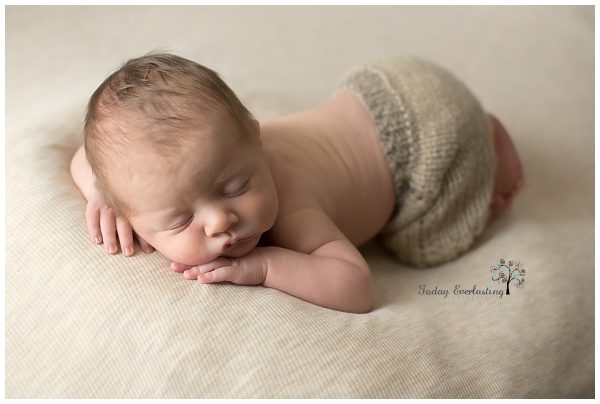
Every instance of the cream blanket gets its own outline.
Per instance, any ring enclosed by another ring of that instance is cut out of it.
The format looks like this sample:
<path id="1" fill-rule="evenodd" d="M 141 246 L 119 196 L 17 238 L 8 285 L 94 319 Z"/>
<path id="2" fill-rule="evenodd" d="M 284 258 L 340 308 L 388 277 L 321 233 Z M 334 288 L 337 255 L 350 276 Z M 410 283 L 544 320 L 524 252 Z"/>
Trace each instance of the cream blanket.
<path id="1" fill-rule="evenodd" d="M 449 397 L 594 397 L 594 10 L 589 7 L 8 7 L 6 13 L 6 394 L 7 398 L 210 397 L 349 397 L 364 398 Z M 466 83 L 486 108 L 505 122 L 523 159 L 526 186 L 513 208 L 488 227 L 471 251 L 457 260 L 434 269 L 418 270 L 400 264 L 373 242 L 362 249 L 373 271 L 377 309 L 366 315 L 347 314 L 317 307 L 272 289 L 229 285 L 200 285 L 168 270 L 168 262 L 158 255 L 109 256 L 89 242 L 83 218 L 84 201 L 69 177 L 69 160 L 81 141 L 82 116 L 87 98 L 104 77 L 123 61 L 160 47 L 217 69 L 261 121 L 315 104 L 327 98 L 348 67 L 382 56 L 412 54 L 440 63 Z M 491 268 L 500 258 L 519 261 L 526 270 L 525 286 L 500 297 L 506 286 L 494 280 Z"/>

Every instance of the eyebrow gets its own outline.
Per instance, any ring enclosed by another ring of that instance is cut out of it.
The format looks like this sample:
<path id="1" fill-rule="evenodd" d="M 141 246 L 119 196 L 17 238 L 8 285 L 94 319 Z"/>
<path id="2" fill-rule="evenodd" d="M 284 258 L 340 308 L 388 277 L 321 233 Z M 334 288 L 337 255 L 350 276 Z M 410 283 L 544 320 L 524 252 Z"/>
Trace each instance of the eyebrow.
<path id="1" fill-rule="evenodd" d="M 224 183 L 226 183 L 248 172 L 254 173 L 256 166 L 256 162 L 252 161 L 244 161 L 240 162 L 236 162 L 228 164 L 226 168 L 212 181 L 209 188 L 213 188 Z M 197 179 L 202 175 L 202 172 L 196 172 L 192 177 L 192 183 L 195 184 Z"/>
<path id="2" fill-rule="evenodd" d="M 249 167 L 249 163 L 238 163 L 236 164 L 231 164 L 213 181 L 213 185 L 220 184 L 227 182 L 231 180 L 235 177 L 241 175 L 241 171 L 247 170 Z M 196 175 L 200 175 L 198 172 Z"/>
<path id="3" fill-rule="evenodd" d="M 166 221 L 166 219 L 171 218 L 173 218 L 182 214 L 184 212 L 179 208 L 167 208 L 169 209 L 164 209 L 161 213 L 157 213 L 157 216 L 158 220 L 162 221 Z"/>

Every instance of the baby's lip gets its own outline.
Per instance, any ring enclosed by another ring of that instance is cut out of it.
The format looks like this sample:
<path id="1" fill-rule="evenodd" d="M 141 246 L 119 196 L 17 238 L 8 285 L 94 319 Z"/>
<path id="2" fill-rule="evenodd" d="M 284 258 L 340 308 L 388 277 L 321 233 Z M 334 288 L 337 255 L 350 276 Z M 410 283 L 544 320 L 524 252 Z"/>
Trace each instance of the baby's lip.
<path id="1" fill-rule="evenodd" d="M 238 244 L 242 244 L 243 243 L 251 240 L 255 238 L 256 234 L 246 237 L 240 237 L 236 236 L 231 239 L 225 243 L 223 249 L 225 250 Z"/>

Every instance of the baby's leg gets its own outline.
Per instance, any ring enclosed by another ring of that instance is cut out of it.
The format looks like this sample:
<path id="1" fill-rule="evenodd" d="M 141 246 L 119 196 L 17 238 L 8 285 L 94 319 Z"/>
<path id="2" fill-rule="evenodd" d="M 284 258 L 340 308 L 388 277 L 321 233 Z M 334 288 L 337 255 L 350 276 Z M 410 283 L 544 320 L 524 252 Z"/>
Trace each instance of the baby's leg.
<path id="1" fill-rule="evenodd" d="M 493 193 L 490 208 L 490 220 L 500 212 L 510 206 L 514 198 L 523 187 L 523 173 L 520 159 L 507 131 L 495 116 L 488 114 L 489 121 L 492 131 L 496 155 L 496 167 Z"/>

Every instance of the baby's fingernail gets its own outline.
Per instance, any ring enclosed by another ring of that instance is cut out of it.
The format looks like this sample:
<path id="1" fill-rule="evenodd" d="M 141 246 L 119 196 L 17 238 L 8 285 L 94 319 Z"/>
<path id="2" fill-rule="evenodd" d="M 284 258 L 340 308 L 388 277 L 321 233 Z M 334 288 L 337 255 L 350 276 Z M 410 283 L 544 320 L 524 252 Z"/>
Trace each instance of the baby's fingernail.
<path id="1" fill-rule="evenodd" d="M 102 238 L 99 236 L 95 236 L 94 240 L 96 244 L 100 244 L 102 242 Z"/>
<path id="2" fill-rule="evenodd" d="M 108 246 L 107 250 L 109 253 L 110 254 L 114 254 L 116 251 L 116 247 L 113 245 L 109 245 L 111 246 Z"/>
<path id="3" fill-rule="evenodd" d="M 124 254 L 128 256 L 132 254 L 132 248 L 129 246 L 128 246 L 124 248 Z"/>

